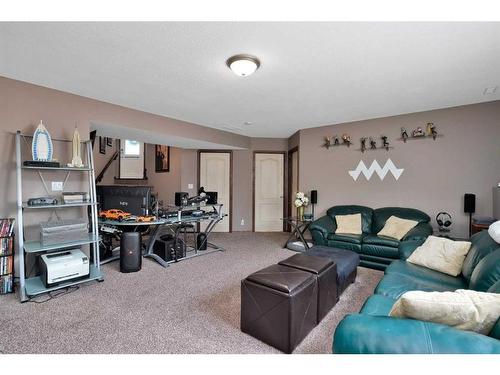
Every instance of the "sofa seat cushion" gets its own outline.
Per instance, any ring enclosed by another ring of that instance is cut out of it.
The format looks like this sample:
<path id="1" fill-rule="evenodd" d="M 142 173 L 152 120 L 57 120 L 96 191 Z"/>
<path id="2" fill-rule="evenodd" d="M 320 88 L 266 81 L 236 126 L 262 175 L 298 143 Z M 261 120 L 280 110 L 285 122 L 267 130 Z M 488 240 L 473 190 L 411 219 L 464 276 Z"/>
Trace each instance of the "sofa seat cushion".
<path id="1" fill-rule="evenodd" d="M 361 244 L 365 235 L 363 234 L 356 235 L 354 234 L 341 234 L 329 233 L 327 239 L 329 240 L 338 241 L 342 241 L 357 244 Z"/>
<path id="2" fill-rule="evenodd" d="M 386 296 L 380 295 L 375 294 L 368 298 L 365 302 L 363 306 L 360 311 L 360 313 L 369 315 L 388 316 L 392 308 L 396 301 L 393 299 Z"/>
<path id="3" fill-rule="evenodd" d="M 358 244 L 349 242 L 333 240 L 327 240 L 326 244 L 328 247 L 342 249 L 357 252 L 355 253 L 360 253 L 361 251 L 361 244 Z"/>
<path id="4" fill-rule="evenodd" d="M 366 244 L 373 244 L 387 246 L 398 248 L 400 241 L 397 240 L 393 238 L 383 236 L 371 235 L 366 235 L 363 239 L 363 243 Z"/>
<path id="5" fill-rule="evenodd" d="M 388 274 L 400 274 L 423 281 L 430 281 L 430 282 L 443 284 L 458 289 L 463 288 L 466 281 L 461 277 L 455 277 L 420 266 L 409 263 L 403 260 L 395 260 L 386 268 L 385 273 Z"/>
<path id="6" fill-rule="evenodd" d="M 374 256 L 395 259 L 399 259 L 399 252 L 397 247 L 388 246 L 377 244 L 368 244 L 364 243 L 361 249 L 361 253 Z"/>
<path id="7" fill-rule="evenodd" d="M 383 279 L 379 283 L 375 290 L 375 294 L 380 294 L 397 300 L 404 292 L 416 290 L 432 292 L 433 291 L 453 291 L 457 289 L 466 289 L 467 287 L 465 282 L 458 288 L 454 285 L 443 284 L 439 282 L 435 282 L 427 280 L 423 280 L 416 278 L 394 273 L 384 275 Z"/>

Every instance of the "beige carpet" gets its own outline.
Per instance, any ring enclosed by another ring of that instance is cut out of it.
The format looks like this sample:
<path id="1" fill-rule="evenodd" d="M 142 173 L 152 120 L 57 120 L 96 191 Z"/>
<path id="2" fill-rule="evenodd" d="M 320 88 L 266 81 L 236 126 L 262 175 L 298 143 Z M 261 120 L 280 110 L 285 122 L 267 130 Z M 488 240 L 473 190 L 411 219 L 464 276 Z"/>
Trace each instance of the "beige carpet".
<path id="1" fill-rule="evenodd" d="M 287 235 L 282 233 L 266 234 L 234 233 L 230 234 L 216 234 L 211 240 L 227 248 L 225 252 L 214 253 L 178 263 L 166 269 L 151 260 L 145 259 L 140 273 L 120 274 L 118 261 L 104 266 L 105 279 L 104 283 L 91 283 L 82 285 L 79 290 L 59 297 L 42 304 L 28 303 L 20 304 L 16 295 L 0 296 L 0 352 L 5 353 L 279 353 L 277 350 L 239 331 L 240 307 L 240 280 L 250 273 L 296 253 L 280 248 Z M 332 335 L 337 324 L 346 313 L 357 312 L 365 300 L 371 293 L 382 276 L 382 272 L 359 267 L 357 280 L 344 293 L 339 302 L 323 321 L 306 338 L 294 353 L 331 353 Z"/>

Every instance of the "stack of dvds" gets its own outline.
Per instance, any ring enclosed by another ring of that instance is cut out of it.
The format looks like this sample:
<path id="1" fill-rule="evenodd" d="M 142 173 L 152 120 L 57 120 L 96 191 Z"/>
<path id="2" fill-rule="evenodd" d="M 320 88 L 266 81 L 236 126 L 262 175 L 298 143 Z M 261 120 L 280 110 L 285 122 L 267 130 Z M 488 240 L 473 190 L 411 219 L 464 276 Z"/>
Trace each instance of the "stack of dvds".
<path id="1" fill-rule="evenodd" d="M 14 269 L 14 219 L 9 218 L 7 219 L 0 219 L 0 294 L 13 293 Z"/>

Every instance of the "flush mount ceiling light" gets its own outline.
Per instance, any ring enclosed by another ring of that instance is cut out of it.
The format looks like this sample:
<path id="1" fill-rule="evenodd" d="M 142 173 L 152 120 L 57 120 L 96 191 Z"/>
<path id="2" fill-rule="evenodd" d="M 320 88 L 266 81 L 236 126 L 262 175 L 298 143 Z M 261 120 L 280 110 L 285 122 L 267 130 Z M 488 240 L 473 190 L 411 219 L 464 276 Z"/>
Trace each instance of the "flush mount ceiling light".
<path id="1" fill-rule="evenodd" d="M 255 57 L 250 55 L 244 54 L 240 54 L 231 57 L 227 60 L 226 64 L 236 75 L 244 77 L 248 76 L 254 73 L 258 69 L 260 65 L 260 61 Z"/>

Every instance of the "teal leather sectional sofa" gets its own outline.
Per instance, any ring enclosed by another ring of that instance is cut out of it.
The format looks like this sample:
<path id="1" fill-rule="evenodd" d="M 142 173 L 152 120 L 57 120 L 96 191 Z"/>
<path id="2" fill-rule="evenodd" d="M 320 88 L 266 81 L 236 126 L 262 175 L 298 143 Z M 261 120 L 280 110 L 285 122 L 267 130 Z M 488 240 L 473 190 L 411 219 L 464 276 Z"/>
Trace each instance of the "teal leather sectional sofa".
<path id="1" fill-rule="evenodd" d="M 429 216 L 420 210 L 410 208 L 388 207 L 373 209 L 368 207 L 356 205 L 340 205 L 329 208 L 326 215 L 311 223 L 309 229 L 311 233 L 314 245 L 328 246 L 357 252 L 360 256 L 361 261 L 360 265 L 375 269 L 383 270 L 394 260 L 399 258 L 398 246 L 409 240 L 424 239 L 433 233 Z M 393 215 L 405 219 L 416 220 L 420 223 L 415 227 L 400 241 L 387 237 L 377 236 L 378 232 L 384 227 L 387 219 Z M 356 235 L 334 234 L 337 227 L 335 215 L 359 214 L 362 216 L 362 235 Z"/>
<path id="2" fill-rule="evenodd" d="M 395 301 L 404 293 L 411 290 L 430 291 L 453 291 L 457 289 L 469 289 L 500 294 L 500 245 L 493 240 L 485 230 L 476 234 L 471 238 L 472 246 L 464 262 L 461 275 L 454 277 L 416 265 L 410 264 L 405 261 L 423 241 L 419 240 L 403 242 L 399 247 L 401 259 L 393 262 L 386 268 L 384 277 L 379 283 L 374 294 L 366 301 L 359 314 L 347 315 L 338 325 L 334 335 L 333 353 L 348 354 L 419 353 L 423 354 L 440 353 L 500 353 L 500 319 L 488 336 L 468 331 L 459 330 L 445 325 L 410 319 L 393 318 L 388 315 Z"/>

